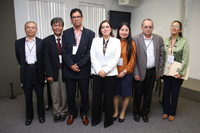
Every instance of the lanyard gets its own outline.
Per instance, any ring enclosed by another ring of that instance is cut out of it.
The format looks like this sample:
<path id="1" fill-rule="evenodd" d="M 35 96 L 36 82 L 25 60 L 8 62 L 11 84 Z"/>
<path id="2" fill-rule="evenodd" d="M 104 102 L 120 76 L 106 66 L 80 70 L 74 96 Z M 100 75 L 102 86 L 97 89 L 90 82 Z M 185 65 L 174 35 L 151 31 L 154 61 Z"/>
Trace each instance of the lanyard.
<path id="1" fill-rule="evenodd" d="M 146 46 L 146 51 L 150 45 L 152 41 L 152 38 L 151 40 L 147 47 Z"/>
<path id="2" fill-rule="evenodd" d="M 30 49 L 28 45 L 28 44 L 27 42 L 27 47 L 28 47 L 30 54 L 33 49 L 35 45 L 35 42 L 32 48 Z"/>

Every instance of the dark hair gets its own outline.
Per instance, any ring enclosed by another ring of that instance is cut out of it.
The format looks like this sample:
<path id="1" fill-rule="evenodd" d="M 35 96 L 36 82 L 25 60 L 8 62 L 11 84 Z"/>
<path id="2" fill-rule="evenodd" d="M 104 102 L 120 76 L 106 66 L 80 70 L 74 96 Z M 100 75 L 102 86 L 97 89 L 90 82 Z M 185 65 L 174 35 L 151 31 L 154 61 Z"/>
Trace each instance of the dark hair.
<path id="1" fill-rule="evenodd" d="M 110 22 L 106 20 L 105 20 L 101 22 L 99 28 L 99 37 L 102 37 L 103 35 L 101 32 L 102 24 L 107 22 L 111 28 L 110 36 L 114 37 L 112 30 L 112 27 Z"/>
<path id="2" fill-rule="evenodd" d="M 70 17 L 72 18 L 72 14 L 76 12 L 79 12 L 81 16 L 82 17 L 83 17 L 82 12 L 80 9 L 76 8 L 72 9 L 70 13 Z"/>
<path id="3" fill-rule="evenodd" d="M 145 20 L 147 20 L 151 21 L 153 25 L 154 27 L 154 25 L 153 21 L 149 18 L 145 19 L 142 21 L 142 27 Z"/>
<path id="4" fill-rule="evenodd" d="M 171 25 L 176 22 L 178 22 L 180 26 L 180 30 L 182 30 L 182 24 L 180 21 L 176 20 L 174 21 L 173 21 Z M 181 37 L 184 37 L 182 35 L 182 31 L 179 33 L 180 38 Z"/>
<path id="5" fill-rule="evenodd" d="M 59 22 L 60 23 L 61 21 L 63 28 L 64 26 L 64 22 L 62 18 L 56 17 L 52 19 L 51 22 L 51 27 L 54 23 L 58 23 Z"/>
<path id="6" fill-rule="evenodd" d="M 118 27 L 117 32 L 117 38 L 120 39 L 121 39 L 121 35 L 120 37 L 119 32 L 123 25 L 124 27 L 124 25 L 127 26 L 129 29 L 129 34 L 127 38 L 126 37 L 127 43 L 127 47 L 126 51 L 128 56 L 128 63 L 129 61 L 130 60 L 133 48 L 132 43 L 132 38 L 130 25 L 126 22 L 122 22 Z"/>

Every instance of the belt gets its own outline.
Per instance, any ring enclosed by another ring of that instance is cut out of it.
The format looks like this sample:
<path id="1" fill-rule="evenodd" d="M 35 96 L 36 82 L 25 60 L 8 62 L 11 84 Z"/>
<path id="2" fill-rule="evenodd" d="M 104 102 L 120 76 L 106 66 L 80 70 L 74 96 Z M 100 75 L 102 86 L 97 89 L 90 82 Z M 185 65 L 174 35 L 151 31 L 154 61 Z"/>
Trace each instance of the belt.
<path id="1" fill-rule="evenodd" d="M 146 70 L 151 70 L 156 68 L 154 67 L 150 67 L 152 68 L 146 68 Z"/>
<path id="2" fill-rule="evenodd" d="M 37 63 L 36 61 L 34 64 L 28 64 L 26 61 L 26 65 L 30 66 L 34 66 L 38 64 Z"/>

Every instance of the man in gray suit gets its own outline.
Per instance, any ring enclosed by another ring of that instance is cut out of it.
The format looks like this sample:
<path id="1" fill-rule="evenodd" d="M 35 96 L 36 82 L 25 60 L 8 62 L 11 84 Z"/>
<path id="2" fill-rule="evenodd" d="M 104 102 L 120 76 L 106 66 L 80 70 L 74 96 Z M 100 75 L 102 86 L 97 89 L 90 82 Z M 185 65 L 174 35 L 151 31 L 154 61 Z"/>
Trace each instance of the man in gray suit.
<path id="1" fill-rule="evenodd" d="M 152 95 L 152 91 L 154 86 L 155 78 L 160 78 L 163 68 L 164 53 L 164 48 L 163 39 L 160 35 L 152 34 L 154 27 L 153 21 L 150 19 L 144 19 L 142 23 L 141 30 L 142 28 L 143 33 L 140 34 L 133 37 L 133 40 L 136 44 L 137 49 L 137 53 L 136 60 L 134 68 L 134 99 L 133 106 L 134 120 L 137 122 L 141 121 L 140 120 L 140 114 L 143 118 L 144 123 L 149 121 L 148 117 L 148 113 L 150 112 L 151 101 Z M 140 108 L 142 96 L 143 96 L 143 105 L 141 109 Z"/>

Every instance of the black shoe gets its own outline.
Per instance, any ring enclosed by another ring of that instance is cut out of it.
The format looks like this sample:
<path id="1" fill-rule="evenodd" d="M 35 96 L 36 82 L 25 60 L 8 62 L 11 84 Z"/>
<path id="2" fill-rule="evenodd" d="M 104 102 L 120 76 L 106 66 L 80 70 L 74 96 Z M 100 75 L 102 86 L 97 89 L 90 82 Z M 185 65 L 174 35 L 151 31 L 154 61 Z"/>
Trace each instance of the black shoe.
<path id="1" fill-rule="evenodd" d="M 60 120 L 60 116 L 58 116 L 54 115 L 54 122 L 58 122 Z"/>
<path id="2" fill-rule="evenodd" d="M 95 126 L 99 124 L 100 122 L 101 121 L 95 123 L 93 122 L 92 121 L 92 126 Z"/>
<path id="3" fill-rule="evenodd" d="M 113 117 L 113 121 L 114 121 L 119 117 L 119 113 L 116 117 Z"/>
<path id="4" fill-rule="evenodd" d="M 44 123 L 45 121 L 45 117 L 40 117 L 39 120 L 40 123 Z"/>
<path id="5" fill-rule="evenodd" d="M 119 118 L 118 120 L 120 123 L 124 122 L 125 118 L 123 119 Z"/>
<path id="6" fill-rule="evenodd" d="M 148 121 L 149 123 L 149 120 L 147 115 L 143 115 L 142 118 L 143 116 L 143 121 L 147 123 Z"/>
<path id="7" fill-rule="evenodd" d="M 104 128 L 106 128 L 112 125 L 114 123 L 110 124 L 104 124 Z"/>
<path id="8" fill-rule="evenodd" d="M 60 118 L 60 122 L 61 122 L 65 121 L 66 117 L 66 115 L 61 115 Z"/>
<path id="9" fill-rule="evenodd" d="M 32 123 L 32 119 L 26 119 L 25 124 L 26 125 L 28 126 L 29 125 Z"/>
<path id="10" fill-rule="evenodd" d="M 134 119 L 136 122 L 140 122 L 140 118 L 139 114 L 134 114 Z"/>

